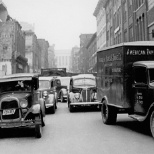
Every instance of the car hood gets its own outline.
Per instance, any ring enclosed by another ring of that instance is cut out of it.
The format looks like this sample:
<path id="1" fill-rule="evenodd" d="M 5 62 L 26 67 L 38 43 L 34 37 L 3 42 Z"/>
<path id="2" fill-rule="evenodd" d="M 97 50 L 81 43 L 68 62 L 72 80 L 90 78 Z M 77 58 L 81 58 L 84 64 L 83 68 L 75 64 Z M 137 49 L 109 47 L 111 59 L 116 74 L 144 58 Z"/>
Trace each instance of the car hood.
<path id="1" fill-rule="evenodd" d="M 31 94 L 26 92 L 25 94 L 25 92 L 23 93 L 19 92 L 21 93 L 17 92 L 14 92 L 16 93 L 6 93 L 1 96 L 0 97 L 0 102 L 3 98 L 10 97 L 15 97 L 19 99 L 25 98 L 29 96 Z"/>

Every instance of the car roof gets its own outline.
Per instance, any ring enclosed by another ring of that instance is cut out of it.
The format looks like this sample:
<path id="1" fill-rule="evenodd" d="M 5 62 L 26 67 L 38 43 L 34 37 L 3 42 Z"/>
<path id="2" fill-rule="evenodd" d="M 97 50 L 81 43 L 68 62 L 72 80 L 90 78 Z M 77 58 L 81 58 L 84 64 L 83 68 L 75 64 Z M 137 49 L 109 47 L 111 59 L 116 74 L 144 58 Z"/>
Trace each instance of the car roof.
<path id="1" fill-rule="evenodd" d="M 133 65 L 134 66 L 143 66 L 149 68 L 154 68 L 154 61 L 136 61 L 138 62 L 134 62 Z"/>
<path id="2" fill-rule="evenodd" d="M 45 76 L 41 76 L 40 75 L 39 80 L 51 80 L 55 77 L 50 77 L 52 76 L 48 77 L 50 76 L 44 77 Z"/>
<path id="3" fill-rule="evenodd" d="M 82 78 L 80 79 L 85 78 L 90 78 L 95 79 L 95 76 L 92 74 L 82 74 L 73 76 L 72 75 L 72 79 L 77 79 Z"/>
<path id="4" fill-rule="evenodd" d="M 17 73 L 13 74 L 7 75 L 0 77 L 0 82 L 11 81 L 26 80 L 32 80 L 33 77 L 37 77 L 40 75 L 37 73 Z"/>

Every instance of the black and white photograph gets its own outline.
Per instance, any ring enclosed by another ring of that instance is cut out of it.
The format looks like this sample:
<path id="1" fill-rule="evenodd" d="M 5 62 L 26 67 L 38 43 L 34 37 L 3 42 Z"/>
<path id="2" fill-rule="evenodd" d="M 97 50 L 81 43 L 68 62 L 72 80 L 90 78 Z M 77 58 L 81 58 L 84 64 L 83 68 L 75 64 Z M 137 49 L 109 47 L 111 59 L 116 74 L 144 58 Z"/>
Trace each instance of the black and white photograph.
<path id="1" fill-rule="evenodd" d="M 112 154 L 154 154 L 154 0 L 43 0 L 0 0 L 0 153 L 5 154 Z"/>

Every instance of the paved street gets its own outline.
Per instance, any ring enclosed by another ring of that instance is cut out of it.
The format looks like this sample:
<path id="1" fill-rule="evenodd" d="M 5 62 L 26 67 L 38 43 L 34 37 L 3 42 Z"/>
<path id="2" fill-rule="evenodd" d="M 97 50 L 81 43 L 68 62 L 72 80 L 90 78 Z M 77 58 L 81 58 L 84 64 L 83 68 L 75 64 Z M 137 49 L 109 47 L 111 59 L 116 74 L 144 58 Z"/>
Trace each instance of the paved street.
<path id="1" fill-rule="evenodd" d="M 8 129 L 4 131 L 1 139 L 0 140 L 1 153 L 6 154 L 26 154 L 28 153 L 33 154 L 37 153 L 38 154 L 91 154 L 137 154 L 137 153 L 142 154 L 148 153 L 149 154 L 153 154 L 154 148 L 154 141 L 149 134 L 144 132 L 142 124 L 130 119 L 125 115 L 118 115 L 118 120 L 117 125 L 113 126 L 108 126 L 103 124 L 101 119 L 101 115 L 99 111 L 82 110 L 81 112 L 78 111 L 74 113 L 71 113 L 68 111 L 66 103 L 59 103 L 58 108 L 55 114 L 53 115 L 48 114 L 46 117 L 46 125 L 43 129 L 43 137 L 40 139 L 36 139 L 34 136 L 34 131 L 30 129 Z"/>

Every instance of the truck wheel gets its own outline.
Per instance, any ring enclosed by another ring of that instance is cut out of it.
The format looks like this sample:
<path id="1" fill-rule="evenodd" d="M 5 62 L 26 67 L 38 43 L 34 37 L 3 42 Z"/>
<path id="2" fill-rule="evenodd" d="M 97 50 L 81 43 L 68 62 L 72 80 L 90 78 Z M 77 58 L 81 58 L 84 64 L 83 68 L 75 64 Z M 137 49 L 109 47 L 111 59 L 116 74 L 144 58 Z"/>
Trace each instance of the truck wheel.
<path id="1" fill-rule="evenodd" d="M 42 136 L 42 126 L 38 124 L 36 124 L 35 127 L 35 137 L 37 138 L 41 138 Z M 36 120 L 40 118 L 38 117 L 36 117 Z"/>
<path id="2" fill-rule="evenodd" d="M 115 124 L 116 122 L 117 117 L 117 113 L 114 107 L 112 107 L 108 105 L 107 105 L 106 101 L 103 101 L 101 109 L 101 112 L 103 123 L 108 124 Z"/>
<path id="3" fill-rule="evenodd" d="M 154 136 L 154 111 L 152 111 L 150 118 L 150 130 L 151 132 L 153 138 Z"/>

